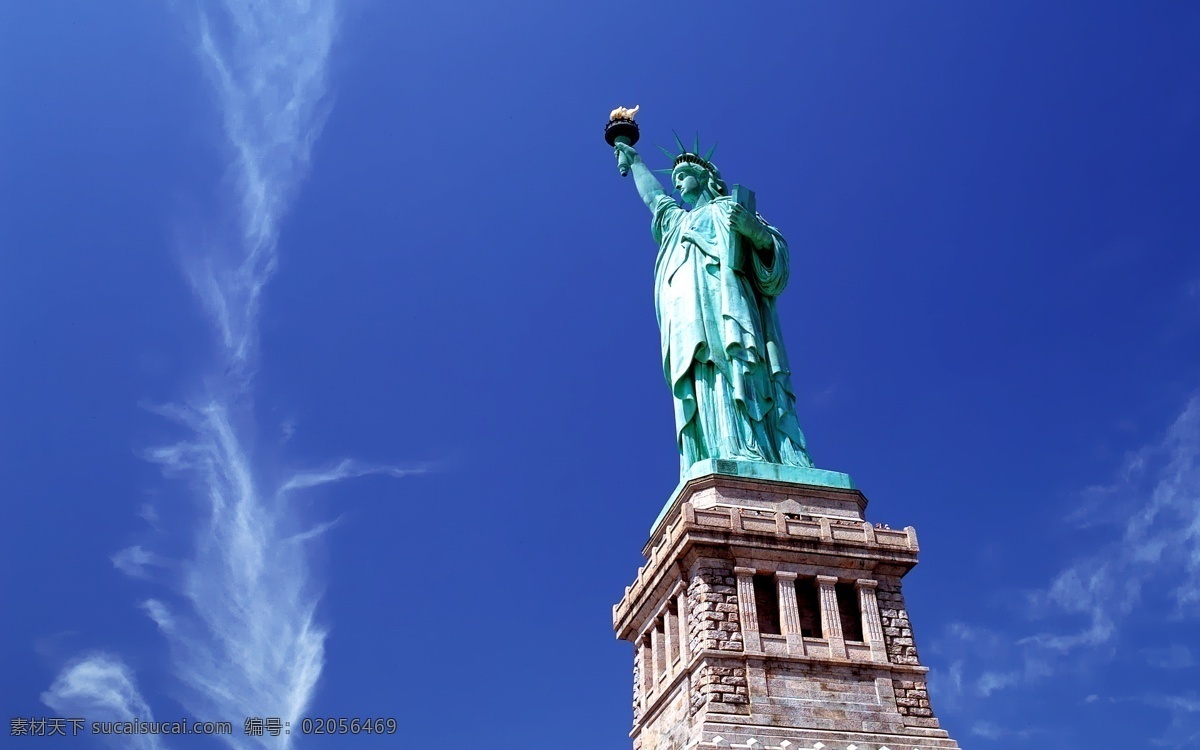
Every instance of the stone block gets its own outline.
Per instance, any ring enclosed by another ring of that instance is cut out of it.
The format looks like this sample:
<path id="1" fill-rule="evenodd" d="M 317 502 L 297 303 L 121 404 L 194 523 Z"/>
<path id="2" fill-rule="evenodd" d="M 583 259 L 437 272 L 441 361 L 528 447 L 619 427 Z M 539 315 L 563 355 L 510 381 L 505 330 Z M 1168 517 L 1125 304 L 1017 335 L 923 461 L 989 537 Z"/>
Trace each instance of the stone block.
<path id="1" fill-rule="evenodd" d="M 846 717 L 846 711 L 837 709 L 825 708 L 818 708 L 813 711 L 813 716 L 817 718 L 837 720 L 844 720 Z"/>
<path id="2" fill-rule="evenodd" d="M 712 702 L 707 705 L 707 710 L 713 713 L 743 713 L 744 709 L 738 704 L 719 702 Z"/>

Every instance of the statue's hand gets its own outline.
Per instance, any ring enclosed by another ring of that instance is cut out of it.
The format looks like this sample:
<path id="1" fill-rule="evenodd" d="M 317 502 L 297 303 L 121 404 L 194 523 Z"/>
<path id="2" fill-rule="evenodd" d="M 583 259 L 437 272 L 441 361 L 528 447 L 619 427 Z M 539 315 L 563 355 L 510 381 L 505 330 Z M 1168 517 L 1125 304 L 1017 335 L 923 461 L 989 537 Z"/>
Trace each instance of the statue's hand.
<path id="1" fill-rule="evenodd" d="M 766 227 L 755 215 L 740 204 L 734 204 L 729 219 L 730 228 L 748 239 L 759 247 L 765 247 L 771 244 L 771 237 Z"/>
<path id="2" fill-rule="evenodd" d="M 617 157 L 619 162 L 624 155 L 626 163 L 630 165 L 641 162 L 642 160 L 638 152 L 630 145 L 618 142 L 614 147 L 614 153 Z"/>

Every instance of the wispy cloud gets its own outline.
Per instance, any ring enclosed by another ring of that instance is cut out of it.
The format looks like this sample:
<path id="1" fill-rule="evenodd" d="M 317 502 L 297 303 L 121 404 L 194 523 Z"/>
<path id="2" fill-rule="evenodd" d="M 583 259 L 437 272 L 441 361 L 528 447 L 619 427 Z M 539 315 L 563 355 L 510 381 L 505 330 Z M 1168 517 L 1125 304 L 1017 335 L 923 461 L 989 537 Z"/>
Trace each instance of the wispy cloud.
<path id="1" fill-rule="evenodd" d="M 997 690 L 1020 683 L 1022 678 L 1022 672 L 1019 670 L 1004 672 L 984 672 L 977 681 L 977 690 L 982 696 L 987 697 Z"/>
<path id="2" fill-rule="evenodd" d="M 116 553 L 112 558 L 112 562 L 117 569 L 129 576 L 141 578 L 151 578 L 151 568 L 167 566 L 167 562 L 154 553 L 146 550 L 139 544 Z"/>
<path id="3" fill-rule="evenodd" d="M 1173 748 L 1194 747 L 1200 739 L 1200 728 L 1194 719 L 1200 714 L 1200 696 L 1193 692 L 1173 695 L 1159 692 L 1147 692 L 1142 694 L 1102 697 L 1098 695 L 1089 695 L 1084 703 L 1106 706 L 1135 704 L 1164 713 L 1168 716 L 1166 722 L 1158 722 L 1153 736 L 1146 736 L 1148 745 Z"/>
<path id="4" fill-rule="evenodd" d="M 61 717 L 82 717 L 90 721 L 154 721 L 149 707 L 141 695 L 131 670 L 117 657 L 103 653 L 95 653 L 75 662 L 63 669 L 50 688 L 40 698 Z M 112 736 L 114 746 L 136 750 L 157 750 L 162 747 L 155 734 Z"/>
<path id="5" fill-rule="evenodd" d="M 206 515 L 196 534 L 194 555 L 183 563 L 180 582 L 183 606 L 152 599 L 142 605 L 171 645 L 176 671 L 187 688 L 183 704 L 197 717 L 240 715 L 252 709 L 289 721 L 297 719 L 309 702 L 323 666 L 325 631 L 315 620 L 319 592 L 312 579 L 307 551 L 300 538 L 305 530 L 287 502 L 287 494 L 261 490 L 254 466 L 229 408 L 217 399 L 189 413 L 193 438 L 155 453 L 169 473 L 191 475 L 203 489 Z M 247 742 L 254 738 L 230 738 L 235 742 Z"/>
<path id="6" fill-rule="evenodd" d="M 1067 522 L 1101 540 L 1090 552 L 1067 563 L 1044 588 L 1025 594 L 1026 613 L 1041 626 L 1034 632 L 1020 638 L 993 628 L 954 623 L 933 646 L 949 667 L 930 674 L 936 691 L 953 703 L 993 696 L 998 691 L 1031 684 L 1077 668 L 1087 658 L 1100 663 L 1117 655 L 1153 669 L 1183 668 L 1195 665 L 1190 647 L 1164 640 L 1149 647 L 1123 649 L 1122 634 L 1136 611 L 1150 611 L 1161 621 L 1196 619 L 1200 608 L 1200 394 L 1190 398 L 1160 441 L 1129 454 L 1110 484 L 1087 488 L 1082 497 L 1082 511 L 1070 514 Z M 1196 697 L 1158 695 L 1135 702 L 1171 711 L 1174 733 L 1195 733 Z M 1000 739 L 1014 736 L 985 721 L 972 730 L 981 739 Z M 1087 703 L 1117 700 L 1093 695 Z"/>
<path id="7" fill-rule="evenodd" d="M 138 545 L 116 554 L 113 564 L 130 575 L 147 578 L 162 570 L 177 576 L 169 596 L 145 600 L 141 606 L 170 644 L 175 673 L 184 687 L 179 701 L 198 719 L 248 715 L 275 716 L 295 724 L 311 700 L 324 663 L 325 632 L 316 615 L 320 592 L 311 570 L 309 546 L 333 523 L 305 524 L 291 501 L 294 492 L 367 474 L 402 476 L 418 471 L 344 461 L 323 469 L 273 479 L 256 463 L 253 379 L 258 362 L 259 314 L 263 291 L 276 269 L 279 228 L 290 201 L 307 170 L 312 149 L 324 121 L 328 63 L 337 24 L 334 0 L 230 0 L 197 6 L 198 52 L 216 93 L 231 154 L 229 173 L 237 231 L 225 244 L 195 243 L 181 248 L 187 278 L 213 324 L 217 354 L 194 398 L 154 410 L 183 427 L 185 438 L 146 453 L 168 476 L 186 479 L 195 490 L 200 509 L 191 556 L 170 564 Z M 45 699 L 56 708 L 67 700 L 96 703 L 130 715 L 149 714 L 126 668 L 110 657 L 94 657 L 64 669 Z M 221 737 L 234 747 L 289 746 L 290 738 Z M 140 513 L 160 532 L 163 524 L 151 506 Z M 282 430 L 289 437 L 295 424 L 289 420 Z"/>
<path id="8" fill-rule="evenodd" d="M 232 149 L 231 176 L 237 188 L 240 236 L 231 253 L 212 250 L 191 255 L 190 280 L 214 321 L 229 368 L 245 368 L 254 358 L 258 336 L 258 314 L 262 291 L 275 269 L 279 226 L 291 199 L 307 170 L 313 145 L 323 125 L 328 63 L 337 23 L 333 0 L 228 0 L 222 4 L 224 13 L 214 18 L 202 6 L 199 17 L 200 53 L 221 105 L 225 132 Z"/>
<path id="9" fill-rule="evenodd" d="M 1043 730 L 1025 728 L 1021 729 L 1014 729 L 1003 727 L 989 721 L 982 721 L 974 723 L 970 730 L 972 735 L 988 740 L 1025 740 L 1037 735 L 1047 734 Z"/>
<path id="10" fill-rule="evenodd" d="M 1085 626 L 1069 632 L 1042 632 L 1027 639 L 1027 643 L 1065 654 L 1078 649 L 1104 645 L 1115 639 L 1122 620 L 1150 595 L 1156 596 L 1178 616 L 1194 616 L 1200 603 L 1200 395 L 1192 397 L 1159 443 L 1136 452 L 1128 458 L 1118 480 L 1101 492 L 1119 507 L 1130 508 L 1118 536 L 1092 554 L 1078 559 L 1058 574 L 1047 589 L 1032 595 L 1032 603 L 1044 613 L 1082 616 Z"/>
<path id="11" fill-rule="evenodd" d="M 199 8 L 199 52 L 217 95 L 232 156 L 230 168 L 240 232 L 225 249 L 206 246 L 183 249 L 189 280 L 215 326 L 220 355 L 200 397 L 161 411 L 187 429 L 188 438 L 150 452 L 168 475 L 188 477 L 199 490 L 204 507 L 192 557 L 183 563 L 179 582 L 180 604 L 151 598 L 142 605 L 171 645 L 176 673 L 185 686 L 182 702 L 196 717 L 241 715 L 251 710 L 295 722 L 309 703 L 323 667 L 326 632 L 316 619 L 318 591 L 304 544 L 320 533 L 306 528 L 287 501 L 292 477 L 273 491 L 254 463 L 252 378 L 257 364 L 259 312 L 262 292 L 275 270 L 280 223 L 308 165 L 312 147 L 322 127 L 328 62 L 337 22 L 333 0 L 229 0 L 212 16 L 212 5 Z M 256 738 L 228 738 L 233 745 L 252 743 Z"/>
<path id="12" fill-rule="evenodd" d="M 1155 647 L 1143 649 L 1141 655 L 1149 666 L 1161 669 L 1182 669 L 1195 667 L 1197 663 L 1192 651 L 1189 647 L 1182 644 L 1173 644 L 1163 647 Z"/>
<path id="13" fill-rule="evenodd" d="M 345 459 L 325 469 L 296 473 L 282 484 L 279 491 L 283 493 L 311 488 L 352 478 L 370 475 L 382 475 L 399 478 L 427 472 L 427 467 L 416 467 L 404 468 L 366 464 L 350 459 Z"/>

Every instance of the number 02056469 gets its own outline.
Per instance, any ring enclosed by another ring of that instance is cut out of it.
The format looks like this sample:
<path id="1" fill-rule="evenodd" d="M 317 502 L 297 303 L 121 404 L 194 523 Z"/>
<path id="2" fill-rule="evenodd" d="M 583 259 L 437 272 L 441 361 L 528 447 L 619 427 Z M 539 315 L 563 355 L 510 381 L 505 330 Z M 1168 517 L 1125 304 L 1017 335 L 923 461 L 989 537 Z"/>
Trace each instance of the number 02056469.
<path id="1" fill-rule="evenodd" d="M 301 733 L 314 735 L 377 734 L 394 734 L 397 730 L 397 722 L 395 718 L 387 717 L 364 718 L 330 717 L 303 718 L 300 723 Z"/>

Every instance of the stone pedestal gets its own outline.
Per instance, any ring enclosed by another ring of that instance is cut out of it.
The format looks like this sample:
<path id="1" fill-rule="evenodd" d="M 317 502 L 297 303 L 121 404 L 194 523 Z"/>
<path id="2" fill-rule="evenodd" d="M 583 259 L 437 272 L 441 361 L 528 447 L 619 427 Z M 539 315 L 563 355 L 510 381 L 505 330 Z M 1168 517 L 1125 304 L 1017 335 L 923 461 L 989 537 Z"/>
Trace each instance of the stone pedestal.
<path id="1" fill-rule="evenodd" d="M 960 747 L 939 726 L 931 708 L 926 683 L 927 668 L 920 664 L 901 590 L 901 578 L 918 562 L 915 530 L 883 528 L 864 521 L 866 499 L 843 474 L 833 487 L 787 481 L 787 472 L 738 472 L 734 464 L 721 473 L 693 473 L 682 483 L 657 521 L 643 553 L 647 562 L 612 613 L 617 637 L 634 643 L 634 750 L 685 750 L 698 747 L 755 750 L 924 750 Z"/>

